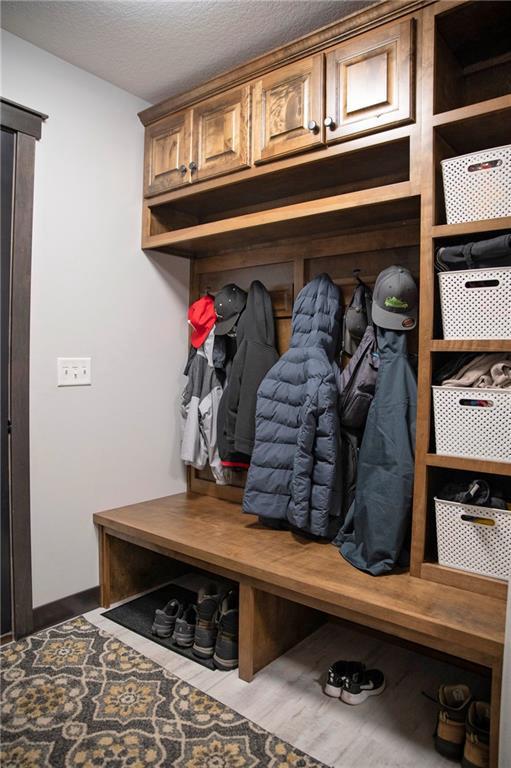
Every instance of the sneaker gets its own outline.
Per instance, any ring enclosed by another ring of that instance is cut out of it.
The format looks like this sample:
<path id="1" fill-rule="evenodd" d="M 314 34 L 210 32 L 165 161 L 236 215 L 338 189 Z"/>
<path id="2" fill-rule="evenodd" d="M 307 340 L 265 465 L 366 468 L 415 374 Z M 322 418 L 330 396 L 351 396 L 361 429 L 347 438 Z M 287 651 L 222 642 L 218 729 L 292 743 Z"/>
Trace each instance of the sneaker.
<path id="1" fill-rule="evenodd" d="M 441 685 L 438 692 L 438 700 L 439 708 L 437 728 L 434 737 L 435 749 L 443 756 L 453 760 L 461 760 L 463 753 L 463 748 L 465 740 L 465 724 L 467 713 L 471 700 L 471 693 L 468 685 L 457 684 L 455 685 Z"/>
<path id="2" fill-rule="evenodd" d="M 211 658 L 214 654 L 218 628 L 217 619 L 217 615 L 221 598 L 217 584 L 211 583 L 199 589 L 197 601 L 197 623 L 195 629 L 195 634 L 193 648 L 194 655 L 201 658 Z"/>
<path id="3" fill-rule="evenodd" d="M 327 681 L 324 688 L 324 693 L 331 697 L 340 698 L 344 683 L 346 679 L 357 673 L 361 673 L 365 670 L 365 666 L 362 662 L 339 660 L 332 664 L 329 668 L 327 675 Z"/>
<path id="4" fill-rule="evenodd" d="M 238 666 L 238 595 L 233 591 L 229 591 L 222 601 L 219 612 L 218 631 L 213 659 L 216 667 L 222 670 L 232 670 Z"/>
<path id="5" fill-rule="evenodd" d="M 359 673 L 355 673 L 350 677 L 346 678 L 344 682 L 341 694 L 341 700 L 346 703 L 352 705 L 357 705 L 363 703 L 368 697 L 381 694 L 385 688 L 385 680 L 383 672 L 377 669 L 370 669 Z"/>
<path id="6" fill-rule="evenodd" d="M 191 605 L 186 608 L 181 617 L 177 618 L 175 623 L 175 627 L 172 639 L 175 644 L 181 647 L 191 647 L 194 641 L 196 621 L 197 619 L 197 610 L 195 605 Z"/>
<path id="7" fill-rule="evenodd" d="M 158 637 L 163 638 L 167 638 L 171 636 L 173 632 L 177 618 L 182 616 L 184 609 L 183 605 L 176 599 L 171 599 L 165 606 L 163 609 L 158 609 L 155 611 L 154 620 L 152 626 L 152 633 Z"/>
<path id="8" fill-rule="evenodd" d="M 466 735 L 462 763 L 463 768 L 488 768 L 489 764 L 490 711 L 490 706 L 488 703 L 479 701 L 472 701 L 468 710 L 466 724 Z"/>

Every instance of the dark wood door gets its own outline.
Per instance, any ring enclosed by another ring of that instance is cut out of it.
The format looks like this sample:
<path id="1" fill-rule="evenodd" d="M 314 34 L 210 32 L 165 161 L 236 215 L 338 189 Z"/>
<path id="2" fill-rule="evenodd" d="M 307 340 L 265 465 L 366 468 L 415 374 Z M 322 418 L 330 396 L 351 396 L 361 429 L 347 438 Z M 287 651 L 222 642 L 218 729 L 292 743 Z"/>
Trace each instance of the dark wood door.
<path id="1" fill-rule="evenodd" d="M 322 53 L 293 63 L 266 75 L 255 83 L 253 95 L 253 108 L 254 162 L 261 162 L 312 148 L 323 144 L 323 74 L 324 62 Z"/>
<path id="2" fill-rule="evenodd" d="M 12 216 L 12 197 L 14 170 L 15 133 L 2 127 L 0 134 L 1 160 L 1 189 L 0 201 L 1 205 L 0 234 L 1 243 L 0 306 L 0 396 L 1 413 L 0 434 L 1 496 L 1 601 L 0 636 L 8 634 L 12 631 L 12 617 L 11 570 L 12 566 L 11 549 L 10 496 L 9 448 L 9 390 L 10 304 L 11 257 Z"/>
<path id="3" fill-rule="evenodd" d="M 192 159 L 192 181 L 196 181 L 214 176 L 222 175 L 248 167 L 250 162 L 250 86 L 245 86 L 206 100 L 193 108 Z"/>
<path id="4" fill-rule="evenodd" d="M 340 45 L 326 55 L 326 141 L 330 142 L 345 139 L 408 122 L 414 119 L 413 69 L 414 65 L 414 34 L 413 19 L 370 32 Z"/>
<path id="5" fill-rule="evenodd" d="M 191 180 L 190 162 L 192 114 L 190 110 L 185 110 L 160 120 L 146 128 L 145 140 L 144 192 L 146 196 L 158 194 L 188 184 Z"/>

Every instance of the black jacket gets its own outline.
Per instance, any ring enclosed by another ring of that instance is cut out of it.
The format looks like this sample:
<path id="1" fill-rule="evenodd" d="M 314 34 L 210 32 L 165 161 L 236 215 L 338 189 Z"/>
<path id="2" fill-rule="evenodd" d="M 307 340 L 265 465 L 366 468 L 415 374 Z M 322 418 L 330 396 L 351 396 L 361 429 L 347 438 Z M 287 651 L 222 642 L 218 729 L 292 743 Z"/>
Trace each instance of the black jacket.
<path id="1" fill-rule="evenodd" d="M 256 397 L 259 386 L 268 371 L 279 358 L 275 345 L 275 330 L 271 297 L 262 283 L 255 280 L 250 286 L 245 309 L 239 320 L 236 334 L 237 350 L 233 360 L 228 382 L 223 394 L 218 415 L 218 441 L 221 460 L 228 466 L 242 465 L 244 461 L 248 463 L 254 446 Z"/>

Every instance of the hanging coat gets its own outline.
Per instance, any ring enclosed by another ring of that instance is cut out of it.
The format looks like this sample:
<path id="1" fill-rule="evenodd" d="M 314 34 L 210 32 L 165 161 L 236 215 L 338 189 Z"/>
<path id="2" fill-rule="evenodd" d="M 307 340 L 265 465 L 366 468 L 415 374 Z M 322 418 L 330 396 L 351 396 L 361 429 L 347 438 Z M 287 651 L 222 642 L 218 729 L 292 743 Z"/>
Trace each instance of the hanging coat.
<path id="1" fill-rule="evenodd" d="M 256 398 L 259 385 L 266 374 L 279 358 L 275 345 L 275 329 L 272 304 L 270 295 L 263 284 L 257 280 L 252 282 L 249 289 L 245 308 L 238 322 L 236 334 L 237 350 L 233 360 L 227 385 L 223 394 L 218 417 L 219 451 L 224 466 L 234 467 L 249 463 L 254 443 Z"/>
<path id="2" fill-rule="evenodd" d="M 244 495 L 243 511 L 271 521 L 286 521 L 293 526 L 318 536 L 333 538 L 340 524 L 340 460 L 336 378 L 334 370 L 340 324 L 339 290 L 328 275 L 320 275 L 302 289 L 294 304 L 290 348 L 272 368 L 260 385 L 257 396 L 255 443 Z"/>
<path id="3" fill-rule="evenodd" d="M 403 549 L 410 527 L 413 486 L 417 390 L 416 380 L 408 361 L 406 332 L 399 332 L 377 328 L 377 336 L 380 359 L 375 395 L 370 407 L 360 450 L 356 494 L 344 524 L 335 541 L 343 557 L 356 567 L 375 576 L 391 571 L 396 564 L 405 565 L 407 556 Z"/>
<path id="4" fill-rule="evenodd" d="M 182 429 L 181 458 L 186 464 L 198 469 L 204 469 L 208 462 L 217 484 L 225 484 L 229 478 L 221 464 L 217 442 L 217 419 L 218 409 L 223 390 L 222 383 L 217 371 L 213 366 L 211 356 L 213 348 L 214 328 L 202 346 L 194 354 L 189 356 L 185 372 L 188 378 L 181 400 L 181 425 Z"/>

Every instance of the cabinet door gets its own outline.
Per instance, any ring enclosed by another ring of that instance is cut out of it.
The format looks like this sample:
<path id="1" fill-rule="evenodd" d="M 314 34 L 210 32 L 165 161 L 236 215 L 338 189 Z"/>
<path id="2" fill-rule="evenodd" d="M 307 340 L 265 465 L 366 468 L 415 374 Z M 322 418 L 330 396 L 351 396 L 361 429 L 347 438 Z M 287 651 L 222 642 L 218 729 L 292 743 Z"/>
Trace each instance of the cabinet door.
<path id="1" fill-rule="evenodd" d="M 250 86 L 244 86 L 207 100 L 193 108 L 193 118 L 192 181 L 228 173 L 248 167 L 250 163 Z"/>
<path id="2" fill-rule="evenodd" d="M 187 184 L 192 180 L 189 168 L 190 156 L 191 126 L 191 111 L 187 110 L 169 116 L 147 127 L 145 134 L 145 176 L 144 191 L 145 195 L 154 195 Z"/>
<path id="3" fill-rule="evenodd" d="M 413 68 L 413 19 L 374 31 L 342 44 L 327 54 L 326 77 L 326 142 L 343 139 L 408 122 L 414 119 Z"/>
<path id="4" fill-rule="evenodd" d="M 263 77 L 255 84 L 253 97 L 254 159 L 256 163 L 314 147 L 323 143 L 323 54 L 318 54 L 284 67 Z"/>

